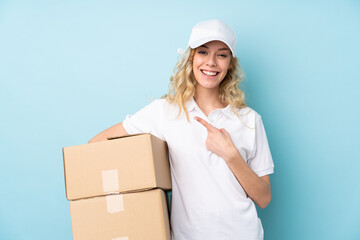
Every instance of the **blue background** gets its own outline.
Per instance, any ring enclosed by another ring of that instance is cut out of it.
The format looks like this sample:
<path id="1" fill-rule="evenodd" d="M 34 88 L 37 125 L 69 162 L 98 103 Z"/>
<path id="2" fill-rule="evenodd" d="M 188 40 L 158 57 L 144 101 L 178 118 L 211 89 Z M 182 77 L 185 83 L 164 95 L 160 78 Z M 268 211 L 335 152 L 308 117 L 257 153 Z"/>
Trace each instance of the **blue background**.
<path id="1" fill-rule="evenodd" d="M 62 156 L 62 147 L 83 144 L 99 132 L 123 120 L 126 115 L 134 112 L 167 92 L 170 75 L 178 58 L 177 47 L 186 48 L 192 26 L 199 21 L 218 18 L 231 25 L 238 35 L 237 54 L 247 77 L 242 86 L 246 93 L 248 105 L 262 115 L 276 167 L 272 179 L 272 202 L 265 210 L 259 209 L 267 240 L 340 239 L 360 239 L 360 191 L 358 174 L 360 166 L 359 116 L 360 58 L 360 2 L 355 0 L 321 1 L 259 1 L 131 1 L 10 1 L 2 0 L 0 4 L 0 121 L 1 127 L 0 150 L 0 239 L 16 240 L 29 239 L 72 239 L 69 207 L 65 195 Z"/>

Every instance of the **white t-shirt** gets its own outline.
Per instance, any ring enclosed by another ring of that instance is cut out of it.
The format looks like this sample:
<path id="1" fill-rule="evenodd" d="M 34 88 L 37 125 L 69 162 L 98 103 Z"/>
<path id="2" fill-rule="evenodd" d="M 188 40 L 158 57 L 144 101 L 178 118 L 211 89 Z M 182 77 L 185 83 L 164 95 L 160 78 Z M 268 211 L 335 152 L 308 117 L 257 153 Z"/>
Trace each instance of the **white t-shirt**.
<path id="1" fill-rule="evenodd" d="M 263 229 L 253 201 L 248 197 L 232 172 L 223 159 L 207 149 L 205 143 L 207 136 L 207 129 L 193 118 L 199 116 L 217 128 L 224 128 L 230 135 L 235 145 L 243 158 L 254 172 L 261 176 L 273 173 L 274 166 L 262 121 L 260 115 L 248 107 L 238 110 L 239 117 L 231 111 L 230 105 L 223 109 L 216 109 L 206 117 L 194 100 L 188 102 L 186 106 L 191 122 L 187 121 L 184 111 L 178 116 L 179 108 L 169 103 L 164 99 L 157 99 L 133 115 L 128 115 L 123 123 L 125 129 L 129 134 L 150 133 L 166 141 L 168 145 L 172 182 L 171 223 L 172 240 L 258 240 L 263 239 Z"/>

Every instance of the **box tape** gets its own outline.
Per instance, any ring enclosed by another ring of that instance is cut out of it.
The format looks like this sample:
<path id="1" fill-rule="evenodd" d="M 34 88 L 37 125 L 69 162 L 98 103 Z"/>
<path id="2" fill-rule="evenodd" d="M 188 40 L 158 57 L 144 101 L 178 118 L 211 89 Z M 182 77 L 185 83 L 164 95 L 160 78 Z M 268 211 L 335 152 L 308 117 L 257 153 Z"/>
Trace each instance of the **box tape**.
<path id="1" fill-rule="evenodd" d="M 127 237 L 120 237 L 116 238 L 111 239 L 113 240 L 129 240 L 129 238 Z"/>
<path id="2" fill-rule="evenodd" d="M 108 213 L 115 213 L 119 212 L 124 211 L 123 195 L 121 194 L 117 194 L 119 195 L 110 195 L 106 196 L 106 200 L 107 210 Z"/>
<path id="3" fill-rule="evenodd" d="M 111 170 L 106 170 L 102 171 L 103 190 L 104 193 L 114 192 L 118 192 L 119 190 L 118 169 L 113 169 Z"/>

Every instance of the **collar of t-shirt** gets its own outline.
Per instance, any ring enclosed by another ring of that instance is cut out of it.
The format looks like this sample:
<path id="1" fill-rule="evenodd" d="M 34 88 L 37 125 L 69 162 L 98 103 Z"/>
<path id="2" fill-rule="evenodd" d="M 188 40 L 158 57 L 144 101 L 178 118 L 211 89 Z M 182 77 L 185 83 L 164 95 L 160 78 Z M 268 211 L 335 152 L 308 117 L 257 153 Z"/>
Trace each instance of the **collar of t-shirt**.
<path id="1" fill-rule="evenodd" d="M 232 120 L 236 120 L 236 116 L 231 109 L 230 105 L 227 105 L 225 108 L 221 109 L 216 109 L 211 112 L 206 118 L 206 116 L 200 108 L 194 99 L 192 98 L 186 105 L 186 109 L 187 109 L 189 113 L 193 111 L 197 111 L 204 115 L 199 117 L 205 117 L 205 118 L 210 120 L 214 120 L 212 116 L 216 114 L 216 112 L 220 112 L 224 114 L 227 117 Z"/>

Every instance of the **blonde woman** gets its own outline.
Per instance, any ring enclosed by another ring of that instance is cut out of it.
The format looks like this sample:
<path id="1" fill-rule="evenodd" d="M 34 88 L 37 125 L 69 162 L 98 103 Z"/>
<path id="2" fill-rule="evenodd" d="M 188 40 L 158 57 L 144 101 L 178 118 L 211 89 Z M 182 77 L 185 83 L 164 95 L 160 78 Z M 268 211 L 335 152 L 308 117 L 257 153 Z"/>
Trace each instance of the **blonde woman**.
<path id="1" fill-rule="evenodd" d="M 193 27 L 188 48 L 182 55 L 171 78 L 169 93 L 161 99 L 157 99 L 133 115 L 128 115 L 124 121 L 98 134 L 89 142 L 102 141 L 108 137 L 149 132 L 166 141 L 168 145 L 172 179 L 171 228 L 173 240 L 258 240 L 263 239 L 263 230 L 261 222 L 257 215 L 255 204 L 264 209 L 269 203 L 271 198 L 270 176 L 273 172 L 274 166 L 262 121 L 260 115 L 245 105 L 244 94 L 237 86 L 243 78 L 235 55 L 236 35 L 229 26 L 217 19 L 198 23 Z"/>

